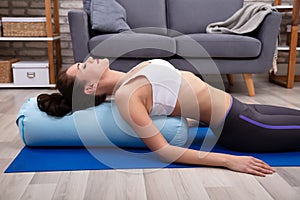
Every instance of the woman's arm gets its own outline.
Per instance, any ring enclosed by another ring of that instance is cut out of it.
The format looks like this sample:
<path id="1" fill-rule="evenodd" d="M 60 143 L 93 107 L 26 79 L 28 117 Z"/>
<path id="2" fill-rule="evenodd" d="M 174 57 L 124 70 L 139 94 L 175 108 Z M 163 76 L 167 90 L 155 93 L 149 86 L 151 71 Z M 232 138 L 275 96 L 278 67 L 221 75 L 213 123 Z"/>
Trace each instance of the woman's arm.
<path id="1" fill-rule="evenodd" d="M 163 160 L 172 163 L 172 162 L 188 164 L 212 166 L 226 167 L 232 170 L 261 176 L 265 176 L 267 174 L 271 174 L 275 172 L 275 170 L 261 160 L 247 156 L 236 156 L 225 154 L 199 151 L 170 145 L 165 139 L 157 128 L 153 123 L 149 115 L 144 102 L 138 95 L 130 95 L 129 91 L 118 92 L 115 98 L 120 112 L 122 116 L 133 129 L 136 133 L 151 150 L 156 153 Z M 132 96 L 129 99 L 128 96 Z"/>

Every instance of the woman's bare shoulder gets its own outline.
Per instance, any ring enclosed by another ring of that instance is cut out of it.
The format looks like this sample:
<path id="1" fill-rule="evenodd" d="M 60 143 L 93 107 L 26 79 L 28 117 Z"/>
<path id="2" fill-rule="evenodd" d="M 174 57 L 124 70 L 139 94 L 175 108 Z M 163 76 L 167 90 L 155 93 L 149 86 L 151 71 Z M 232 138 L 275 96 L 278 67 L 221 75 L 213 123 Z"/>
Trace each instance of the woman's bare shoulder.
<path id="1" fill-rule="evenodd" d="M 123 84 L 115 91 L 114 96 L 116 100 L 121 101 L 127 100 L 131 98 L 133 98 L 138 95 L 138 93 L 139 89 L 134 86 L 138 85 L 134 82 L 138 81 L 135 79 L 133 79 L 131 80 L 125 84 Z"/>
<path id="2" fill-rule="evenodd" d="M 144 107 L 149 113 L 152 107 L 152 91 L 151 86 L 145 77 L 141 76 L 142 77 L 137 77 L 127 84 L 123 85 L 116 91 L 115 96 L 115 101 L 118 107 L 125 107 L 129 108 L 130 106 L 132 109 L 132 106 L 136 108 L 139 104 L 140 107 Z"/>
<path id="3" fill-rule="evenodd" d="M 124 75 L 122 79 L 120 79 L 115 88 L 115 91 L 117 91 L 121 88 L 119 87 L 126 85 L 123 83 L 127 83 L 130 78 L 140 70 L 147 65 L 151 63 L 150 61 L 145 61 L 140 63 L 134 67 Z"/>
<path id="4" fill-rule="evenodd" d="M 151 86 L 148 80 L 144 76 L 140 76 L 132 79 L 130 79 L 130 81 L 125 84 L 121 85 L 115 93 L 115 98 L 123 98 L 127 99 L 137 97 L 145 97 L 151 94 Z"/>

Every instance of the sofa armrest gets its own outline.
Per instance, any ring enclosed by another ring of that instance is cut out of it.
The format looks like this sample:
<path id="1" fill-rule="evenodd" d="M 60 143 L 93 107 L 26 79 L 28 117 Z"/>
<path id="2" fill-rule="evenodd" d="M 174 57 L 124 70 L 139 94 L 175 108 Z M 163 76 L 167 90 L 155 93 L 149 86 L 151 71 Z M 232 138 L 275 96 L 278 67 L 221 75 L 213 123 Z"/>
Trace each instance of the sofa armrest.
<path id="1" fill-rule="evenodd" d="M 272 63 L 278 40 L 278 38 L 280 31 L 281 18 L 281 14 L 277 12 L 272 12 L 271 14 L 267 15 L 260 27 L 260 28 L 257 33 L 256 37 L 261 41 L 262 45 L 262 49 L 260 57 L 262 57 L 264 61 L 263 62 L 270 62 L 270 64 L 268 63 L 264 63 L 262 66 L 266 67 L 267 71 L 272 65 Z"/>
<path id="2" fill-rule="evenodd" d="M 89 49 L 88 44 L 90 37 L 89 33 L 89 29 L 88 16 L 86 12 L 82 10 L 74 10 L 68 12 L 68 17 L 71 36 L 72 42 L 74 61 L 77 62 L 82 62 L 89 54 Z"/>

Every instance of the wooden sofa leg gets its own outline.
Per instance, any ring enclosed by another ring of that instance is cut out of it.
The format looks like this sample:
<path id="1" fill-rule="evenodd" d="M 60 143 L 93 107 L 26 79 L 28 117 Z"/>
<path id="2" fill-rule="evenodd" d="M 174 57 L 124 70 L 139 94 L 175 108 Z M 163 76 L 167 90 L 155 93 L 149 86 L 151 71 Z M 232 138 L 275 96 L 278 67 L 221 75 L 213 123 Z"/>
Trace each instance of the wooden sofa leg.
<path id="1" fill-rule="evenodd" d="M 253 81 L 252 74 L 243 74 L 243 77 L 247 87 L 249 96 L 255 96 L 255 92 L 254 85 Z"/>
<path id="2" fill-rule="evenodd" d="M 226 74 L 227 78 L 228 81 L 231 86 L 234 84 L 234 79 L 233 74 Z"/>
<path id="3" fill-rule="evenodd" d="M 254 85 L 252 77 L 252 74 L 243 74 L 244 79 L 247 87 L 249 96 L 251 97 L 255 96 L 255 92 Z"/>

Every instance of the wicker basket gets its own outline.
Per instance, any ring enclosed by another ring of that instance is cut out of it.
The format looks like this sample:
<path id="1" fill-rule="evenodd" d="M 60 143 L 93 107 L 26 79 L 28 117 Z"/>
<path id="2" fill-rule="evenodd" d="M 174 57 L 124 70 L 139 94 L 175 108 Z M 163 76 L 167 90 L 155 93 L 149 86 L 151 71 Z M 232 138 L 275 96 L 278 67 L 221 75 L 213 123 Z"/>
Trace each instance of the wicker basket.
<path id="1" fill-rule="evenodd" d="M 42 17 L 30 17 L 26 18 L 20 17 L 4 17 L 2 18 L 3 36 L 6 37 L 43 37 L 47 36 L 46 29 L 46 18 Z"/>
<path id="2" fill-rule="evenodd" d="M 1 61 L 0 59 L 0 83 L 9 83 L 13 82 L 12 65 L 12 63 L 18 62 L 20 60 L 16 58 L 8 60 L 4 61 Z"/>

